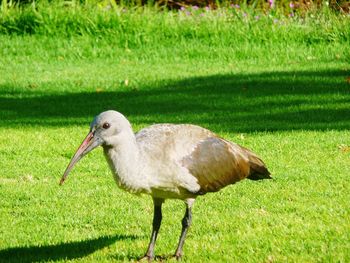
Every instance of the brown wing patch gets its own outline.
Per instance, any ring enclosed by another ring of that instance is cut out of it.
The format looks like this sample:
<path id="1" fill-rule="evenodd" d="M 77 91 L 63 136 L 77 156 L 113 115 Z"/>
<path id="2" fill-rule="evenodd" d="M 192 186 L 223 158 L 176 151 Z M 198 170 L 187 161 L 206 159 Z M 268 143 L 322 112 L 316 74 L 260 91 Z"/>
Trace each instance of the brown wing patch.
<path id="1" fill-rule="evenodd" d="M 250 174 L 250 168 L 249 161 L 239 147 L 235 147 L 235 145 L 218 137 L 210 137 L 197 144 L 192 153 L 181 160 L 182 165 L 187 168 L 192 175 L 196 177 L 201 188 L 200 193 L 213 192 L 217 191 L 226 186 L 232 184 L 245 178 Z"/>

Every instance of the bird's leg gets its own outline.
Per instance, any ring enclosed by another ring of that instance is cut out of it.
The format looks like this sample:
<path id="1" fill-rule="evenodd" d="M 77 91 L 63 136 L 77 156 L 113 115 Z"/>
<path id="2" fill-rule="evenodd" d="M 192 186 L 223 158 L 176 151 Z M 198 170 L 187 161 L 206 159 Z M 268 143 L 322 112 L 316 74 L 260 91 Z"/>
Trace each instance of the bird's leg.
<path id="1" fill-rule="evenodd" d="M 147 251 L 145 255 L 142 259 L 146 259 L 149 261 L 153 260 L 154 256 L 154 249 L 158 233 L 158 232 L 160 228 L 162 217 L 162 213 L 161 209 L 162 203 L 165 201 L 162 199 L 155 199 L 154 197 L 153 201 L 154 203 L 154 210 L 153 225 L 152 232 L 150 240 Z"/>
<path id="2" fill-rule="evenodd" d="M 186 209 L 185 214 L 182 220 L 182 229 L 181 234 L 179 240 L 178 246 L 175 253 L 175 256 L 177 260 L 181 259 L 183 253 L 182 252 L 183 247 L 188 229 L 190 227 L 192 220 L 192 207 L 194 200 L 195 199 L 190 199 L 186 200 Z"/>

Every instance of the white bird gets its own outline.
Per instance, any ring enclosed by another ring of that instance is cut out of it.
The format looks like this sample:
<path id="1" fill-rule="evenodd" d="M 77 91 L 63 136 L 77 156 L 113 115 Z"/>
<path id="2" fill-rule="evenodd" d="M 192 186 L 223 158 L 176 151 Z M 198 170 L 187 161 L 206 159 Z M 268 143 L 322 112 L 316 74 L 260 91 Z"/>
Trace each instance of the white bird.
<path id="1" fill-rule="evenodd" d="M 246 178 L 254 180 L 271 178 L 270 174 L 262 160 L 249 150 L 239 145 L 226 140 L 212 132 L 199 126 L 186 124 L 158 124 L 147 127 L 134 134 L 130 123 L 121 113 L 114 111 L 106 111 L 96 116 L 91 124 L 90 131 L 73 157 L 66 170 L 60 182 L 61 186 L 74 165 L 86 154 L 100 145 L 103 147 L 105 156 L 113 173 L 116 182 L 120 188 L 135 194 L 148 194 L 152 196 L 154 205 L 153 227 L 151 237 L 146 254 L 142 259 L 146 259 L 150 261 L 154 258 L 154 248 L 162 218 L 161 206 L 165 199 L 171 198 L 183 200 L 187 206 L 182 222 L 182 230 L 176 251 L 174 256 L 179 260 L 182 255 L 182 250 L 187 232 L 190 225 L 192 216 L 191 209 L 196 197 L 211 192 L 215 192 L 228 185 Z"/>

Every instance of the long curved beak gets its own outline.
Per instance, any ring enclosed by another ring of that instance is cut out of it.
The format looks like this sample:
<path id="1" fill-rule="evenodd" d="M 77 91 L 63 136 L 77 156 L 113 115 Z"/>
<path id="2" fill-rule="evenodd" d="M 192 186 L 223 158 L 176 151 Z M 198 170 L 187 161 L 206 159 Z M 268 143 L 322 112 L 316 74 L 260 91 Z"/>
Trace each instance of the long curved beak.
<path id="1" fill-rule="evenodd" d="M 89 132 L 89 133 L 83 141 L 72 158 L 63 175 L 61 179 L 59 184 L 62 185 L 67 177 L 69 173 L 76 163 L 83 157 L 88 153 L 103 143 L 103 141 L 98 137 L 94 137 L 94 133 L 93 132 Z"/>

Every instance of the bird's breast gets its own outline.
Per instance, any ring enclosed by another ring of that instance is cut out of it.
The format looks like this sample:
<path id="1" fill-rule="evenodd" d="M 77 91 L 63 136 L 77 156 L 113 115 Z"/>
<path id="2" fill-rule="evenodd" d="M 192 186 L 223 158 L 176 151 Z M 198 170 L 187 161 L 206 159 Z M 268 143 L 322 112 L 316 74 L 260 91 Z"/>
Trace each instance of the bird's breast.
<path id="1" fill-rule="evenodd" d="M 131 193 L 137 194 L 146 193 L 150 193 L 148 182 L 146 175 L 142 173 L 142 168 L 138 159 L 136 158 L 132 158 L 127 156 L 121 155 L 116 151 L 112 149 L 108 149 L 104 151 L 106 159 L 112 172 L 114 180 L 118 186 L 122 189 Z"/>

